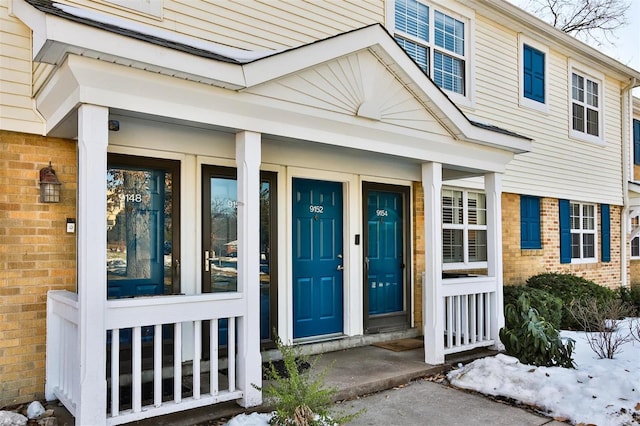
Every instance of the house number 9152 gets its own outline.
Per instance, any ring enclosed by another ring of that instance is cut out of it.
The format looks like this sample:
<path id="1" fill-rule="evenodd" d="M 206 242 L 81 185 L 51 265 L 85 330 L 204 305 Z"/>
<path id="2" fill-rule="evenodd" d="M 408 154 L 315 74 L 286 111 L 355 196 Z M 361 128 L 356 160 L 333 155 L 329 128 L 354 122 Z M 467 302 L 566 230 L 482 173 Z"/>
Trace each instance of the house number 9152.
<path id="1" fill-rule="evenodd" d="M 310 205 L 309 208 L 310 213 L 318 213 L 322 214 L 323 212 L 323 206 L 315 205 Z"/>

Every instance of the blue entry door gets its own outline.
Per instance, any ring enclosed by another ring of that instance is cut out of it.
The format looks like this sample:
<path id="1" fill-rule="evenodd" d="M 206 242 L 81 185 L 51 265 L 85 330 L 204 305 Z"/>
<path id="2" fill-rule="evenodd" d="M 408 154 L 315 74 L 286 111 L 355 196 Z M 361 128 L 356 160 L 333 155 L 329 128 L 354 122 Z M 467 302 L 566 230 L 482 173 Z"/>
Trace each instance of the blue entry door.
<path id="1" fill-rule="evenodd" d="M 294 338 L 299 338 L 339 333 L 343 331 L 343 198 L 341 183 L 304 179 L 293 179 L 293 315 L 294 319 L 293 330 Z"/>
<path id="2" fill-rule="evenodd" d="M 367 225 L 365 232 L 365 305 L 369 316 L 365 320 L 368 331 L 376 331 L 387 328 L 395 328 L 408 325 L 408 319 L 405 253 L 406 249 L 405 230 L 405 204 L 408 194 L 403 190 L 394 190 L 393 186 L 388 189 L 380 185 L 369 184 L 370 187 L 365 186 L 365 196 L 367 201 L 365 217 Z"/>

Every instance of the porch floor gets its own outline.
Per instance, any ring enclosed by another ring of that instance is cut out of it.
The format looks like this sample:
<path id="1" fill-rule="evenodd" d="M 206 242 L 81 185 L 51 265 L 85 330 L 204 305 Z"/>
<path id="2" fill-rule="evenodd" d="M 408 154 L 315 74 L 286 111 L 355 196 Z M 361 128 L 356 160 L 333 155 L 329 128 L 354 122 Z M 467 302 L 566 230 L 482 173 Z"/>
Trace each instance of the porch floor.
<path id="1" fill-rule="evenodd" d="M 432 365 L 424 363 L 424 352 L 422 348 L 397 351 L 369 345 L 322 354 L 315 367 L 321 371 L 330 365 L 325 381 L 325 385 L 337 388 L 336 400 L 342 400 L 377 392 L 407 383 L 414 379 L 447 371 L 453 365 L 496 353 L 487 349 L 478 349 L 467 352 L 448 355 L 444 365 Z M 175 426 L 191 426 L 210 421 L 223 417 L 230 417 L 243 412 L 265 411 L 269 409 L 264 406 L 254 407 L 245 410 L 233 401 L 215 405 L 131 423 L 131 425 L 152 426 L 170 425 Z M 74 426 L 73 418 L 63 407 L 57 407 L 56 414 L 59 426 Z"/>

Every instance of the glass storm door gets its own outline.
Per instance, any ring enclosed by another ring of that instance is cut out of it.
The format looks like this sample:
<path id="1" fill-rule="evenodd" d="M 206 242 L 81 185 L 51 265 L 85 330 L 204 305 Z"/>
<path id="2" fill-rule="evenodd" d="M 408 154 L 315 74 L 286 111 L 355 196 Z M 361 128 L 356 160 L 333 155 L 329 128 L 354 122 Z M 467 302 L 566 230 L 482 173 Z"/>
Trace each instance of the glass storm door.
<path id="1" fill-rule="evenodd" d="M 109 154 L 107 172 L 107 298 L 123 298 L 178 293 L 179 289 L 179 258 L 175 242 L 179 241 L 179 209 L 177 196 L 179 163 L 170 161 Z M 149 338 L 152 332 L 150 326 L 143 329 L 143 336 Z M 123 341 L 130 339 L 125 331 L 120 335 Z"/>
<path id="2" fill-rule="evenodd" d="M 408 313 L 408 294 L 405 258 L 405 252 L 407 247 L 405 235 L 406 201 L 408 197 L 408 188 L 368 183 L 364 183 L 364 197 L 366 201 L 364 246 L 365 296 L 365 327 L 368 332 L 407 327 L 409 318 Z"/>
<path id="3" fill-rule="evenodd" d="M 202 182 L 203 212 L 203 254 L 202 291 L 206 293 L 211 292 L 237 292 L 237 232 L 238 228 L 237 215 L 237 188 L 236 169 L 219 167 L 203 166 Z M 271 341 L 271 331 L 276 324 L 272 314 L 276 310 L 275 247 L 271 237 L 276 235 L 273 229 L 274 224 L 271 218 L 275 216 L 275 179 L 275 174 L 263 172 L 261 176 L 260 191 L 260 227 L 258 231 L 260 240 L 260 319 L 261 341 Z M 220 345 L 226 345 L 227 320 L 220 320 Z"/>
<path id="4" fill-rule="evenodd" d="M 294 338 L 298 338 L 339 333 L 343 332 L 343 199 L 341 183 L 303 179 L 293 179 L 293 315 L 294 319 L 293 330 Z"/>

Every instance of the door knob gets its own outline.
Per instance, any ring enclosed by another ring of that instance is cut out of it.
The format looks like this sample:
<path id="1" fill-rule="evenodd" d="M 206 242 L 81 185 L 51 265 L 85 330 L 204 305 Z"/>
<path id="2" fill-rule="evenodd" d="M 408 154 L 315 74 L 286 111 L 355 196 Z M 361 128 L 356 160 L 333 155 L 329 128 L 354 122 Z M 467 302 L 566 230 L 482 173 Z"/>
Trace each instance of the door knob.
<path id="1" fill-rule="evenodd" d="M 337 270 L 342 271 L 344 268 L 344 266 L 342 265 L 338 265 L 337 268 Z"/>

